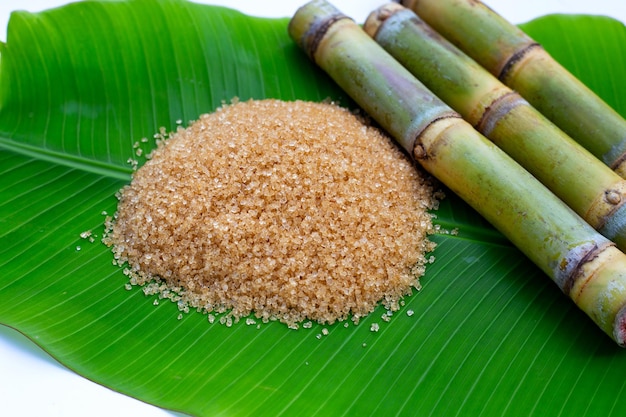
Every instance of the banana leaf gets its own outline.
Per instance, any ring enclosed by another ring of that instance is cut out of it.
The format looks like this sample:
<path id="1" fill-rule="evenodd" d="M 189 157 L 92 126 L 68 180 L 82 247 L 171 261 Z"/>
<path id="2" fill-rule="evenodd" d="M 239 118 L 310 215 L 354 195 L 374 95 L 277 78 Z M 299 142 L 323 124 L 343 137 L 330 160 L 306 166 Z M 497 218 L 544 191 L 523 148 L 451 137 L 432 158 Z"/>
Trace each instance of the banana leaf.
<path id="1" fill-rule="evenodd" d="M 435 221 L 447 230 L 458 228 L 458 235 L 436 234 L 435 261 L 422 279 L 423 290 L 405 299 L 406 304 L 388 323 L 382 320 L 382 307 L 355 326 L 338 324 L 294 331 L 275 321 L 258 327 L 239 322 L 231 328 L 207 321 L 207 316 L 195 311 L 181 316 L 175 304 L 144 295 L 140 288 L 124 289 L 128 278 L 112 262 L 112 254 L 100 241 L 105 213 L 116 212 L 115 192 L 130 181 L 133 160 L 143 163 L 136 147 L 148 152 L 155 144 L 154 134 L 162 128 L 171 131 L 235 97 L 319 100 L 330 98 L 350 107 L 354 104 L 298 50 L 286 34 L 287 19 L 254 18 L 229 9 L 177 0 L 130 0 L 126 1 L 86 1 L 35 14 L 20 12 L 11 15 L 6 43 L 0 45 L 0 323 L 19 330 L 67 368 L 116 391 L 166 409 L 197 415 L 273 416 L 282 415 L 539 415 L 617 416 L 622 414 L 621 399 L 626 391 L 626 353 L 601 332 L 535 266 L 476 213 L 448 191 Z M 625 116 L 626 30 L 623 24 L 607 18 L 583 16 L 551 16 L 528 23 L 523 27 Z M 381 325 L 378 333 L 369 330 L 373 322 Z"/>

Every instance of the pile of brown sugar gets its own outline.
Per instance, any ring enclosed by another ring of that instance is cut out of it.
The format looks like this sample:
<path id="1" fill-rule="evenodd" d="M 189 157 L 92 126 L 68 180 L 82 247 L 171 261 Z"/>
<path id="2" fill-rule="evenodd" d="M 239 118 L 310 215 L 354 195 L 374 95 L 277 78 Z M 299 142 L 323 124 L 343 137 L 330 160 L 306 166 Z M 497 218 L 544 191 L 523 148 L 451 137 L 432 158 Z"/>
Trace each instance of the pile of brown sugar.
<path id="1" fill-rule="evenodd" d="M 131 183 L 120 192 L 118 210 L 104 242 L 111 246 L 119 265 L 126 262 L 132 285 L 150 284 L 163 294 L 175 294 L 179 303 L 209 312 L 225 313 L 236 321 L 251 314 L 264 321 L 279 320 L 293 327 L 305 319 L 328 324 L 349 318 L 356 322 L 381 303 L 390 310 L 397 310 L 401 299 L 416 287 L 428 261 L 425 255 L 435 247 L 427 236 L 434 231 L 429 210 L 437 207 L 437 196 L 429 181 L 385 135 L 345 109 L 331 103 L 289 102 L 268 99 L 227 104 L 161 142 L 148 161 L 135 172 Z"/>

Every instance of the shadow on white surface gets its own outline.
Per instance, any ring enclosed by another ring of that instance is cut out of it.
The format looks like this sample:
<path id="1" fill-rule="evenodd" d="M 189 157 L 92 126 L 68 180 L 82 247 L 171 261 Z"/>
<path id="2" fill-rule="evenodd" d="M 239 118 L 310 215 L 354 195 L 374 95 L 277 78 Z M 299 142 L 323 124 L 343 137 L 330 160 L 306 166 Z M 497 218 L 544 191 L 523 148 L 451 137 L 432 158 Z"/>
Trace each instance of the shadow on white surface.
<path id="1" fill-rule="evenodd" d="M 121 417 L 164 417 L 183 416 L 183 414 L 169 412 L 113 391 L 78 375 L 63 366 L 28 338 L 12 328 L 0 324 L 0 394 L 0 416 L 35 416 L 58 417 L 73 416 L 108 417 L 112 416 Z"/>

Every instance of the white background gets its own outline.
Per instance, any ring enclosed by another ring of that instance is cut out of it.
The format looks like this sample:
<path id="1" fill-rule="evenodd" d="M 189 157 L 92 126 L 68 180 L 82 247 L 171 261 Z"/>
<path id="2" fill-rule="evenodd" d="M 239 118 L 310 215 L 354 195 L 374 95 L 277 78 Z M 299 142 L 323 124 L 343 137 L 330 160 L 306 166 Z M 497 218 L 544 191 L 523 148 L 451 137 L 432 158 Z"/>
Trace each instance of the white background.
<path id="1" fill-rule="evenodd" d="M 112 416 L 121 417 L 131 416 L 135 417 L 172 416 L 177 414 L 165 411 L 117 393 L 85 379 L 67 370 L 17 331 L 0 325 L 0 416 L 22 416 L 71 417 L 75 416 L 106 417 Z M 522 23 L 542 15 L 552 13 L 581 13 L 607 15 L 626 22 L 626 3 L 622 0 L 524 0 L 520 1 L 506 0 L 484 0 L 488 5 L 514 23 Z M 209 0 L 198 2 L 229 6 L 253 15 L 272 17 L 292 16 L 296 9 L 307 1 L 251 0 Z M 6 30 L 10 12 L 14 10 L 24 10 L 35 12 L 65 4 L 68 0 L 2 0 L 0 6 L 0 41 L 6 41 Z M 369 12 L 386 2 L 373 0 L 335 0 L 331 2 L 343 12 L 362 24 Z"/>

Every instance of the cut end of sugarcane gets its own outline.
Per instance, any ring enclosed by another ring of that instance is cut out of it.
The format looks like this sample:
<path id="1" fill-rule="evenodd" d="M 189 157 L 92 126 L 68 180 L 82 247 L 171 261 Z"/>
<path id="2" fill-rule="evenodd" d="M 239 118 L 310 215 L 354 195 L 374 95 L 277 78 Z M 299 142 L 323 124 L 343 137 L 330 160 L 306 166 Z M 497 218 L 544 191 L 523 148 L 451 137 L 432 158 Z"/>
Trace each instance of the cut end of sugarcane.
<path id="1" fill-rule="evenodd" d="M 401 5 L 397 3 L 388 3 L 376 9 L 370 13 L 365 22 L 363 26 L 364 31 L 373 38 L 375 38 L 378 31 L 382 24 L 391 16 L 395 13 L 401 10 L 406 10 L 406 8 Z"/>
<path id="2" fill-rule="evenodd" d="M 626 348 L 626 304 L 617 314 L 614 322 L 614 326 L 613 335 L 614 339 L 620 347 Z"/>
<path id="3" fill-rule="evenodd" d="M 299 8 L 290 21 L 288 27 L 288 32 L 290 36 L 306 53 L 312 60 L 315 60 L 315 53 L 319 44 L 329 27 L 338 21 L 344 19 L 353 20 L 345 15 L 329 3 L 323 0 L 312 0 Z"/>

